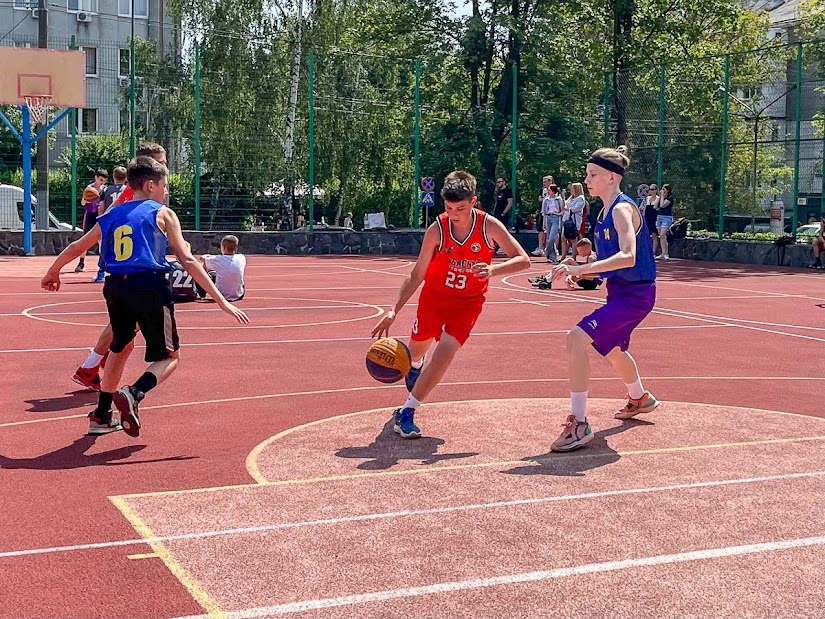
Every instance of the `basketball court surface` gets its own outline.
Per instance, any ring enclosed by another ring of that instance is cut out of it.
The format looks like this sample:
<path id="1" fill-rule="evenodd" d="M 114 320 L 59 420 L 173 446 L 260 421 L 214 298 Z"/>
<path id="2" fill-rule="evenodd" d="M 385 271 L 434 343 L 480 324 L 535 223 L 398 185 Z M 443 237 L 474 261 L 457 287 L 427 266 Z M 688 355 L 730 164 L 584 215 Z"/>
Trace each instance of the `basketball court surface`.
<path id="1" fill-rule="evenodd" d="M 632 348 L 647 387 L 664 403 L 656 412 L 623 423 L 612 418 L 624 399 L 624 386 L 593 352 L 590 418 L 596 437 L 588 448 L 564 455 L 548 451 L 569 411 L 565 332 L 604 299 L 604 291 L 535 291 L 526 279 L 548 269 L 536 261 L 531 272 L 492 280 L 487 303 L 471 339 L 415 419 L 425 437 L 406 442 L 394 434 L 389 417 L 407 396 L 403 384 L 383 385 L 370 378 L 363 363 L 372 327 L 393 301 L 412 264 L 406 257 L 249 257 L 246 298 L 239 304 L 254 321 L 241 327 L 208 302 L 177 306 L 183 350 L 179 371 L 144 401 L 142 436 L 84 436 L 97 395 L 80 389 L 69 379 L 108 320 L 100 286 L 88 282 L 94 273 L 65 273 L 60 293 L 43 293 L 38 284 L 52 258 L 0 258 L 0 383 L 5 405 L 0 411 L 0 479 L 4 525 L 0 530 L 0 619 L 299 618 L 724 618 L 825 617 L 825 353 L 825 279 L 817 273 L 763 267 L 673 261 L 660 265 L 657 307 L 633 335 Z M 399 316 L 390 335 L 406 339 L 415 314 L 416 294 Z M 143 369 L 142 354 L 134 354 L 124 376 L 133 380 Z"/>

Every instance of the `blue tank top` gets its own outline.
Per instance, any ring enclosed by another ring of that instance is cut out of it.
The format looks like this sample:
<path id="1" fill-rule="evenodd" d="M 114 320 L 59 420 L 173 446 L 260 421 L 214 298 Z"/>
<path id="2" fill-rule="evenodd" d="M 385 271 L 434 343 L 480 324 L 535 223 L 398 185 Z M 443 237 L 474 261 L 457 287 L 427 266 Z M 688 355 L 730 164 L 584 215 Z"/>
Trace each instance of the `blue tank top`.
<path id="1" fill-rule="evenodd" d="M 634 266 L 602 273 L 604 278 L 617 278 L 630 282 L 645 282 L 654 281 L 656 276 L 656 268 L 650 235 L 644 217 L 640 217 L 640 226 L 636 234 L 636 261 Z M 629 202 L 638 213 L 634 200 L 625 194 L 620 194 L 609 207 L 604 208 L 599 215 L 595 226 L 594 235 L 597 255 L 600 261 L 618 253 L 620 249 L 618 237 L 613 220 L 613 207 L 621 202 Z"/>
<path id="2" fill-rule="evenodd" d="M 124 203 L 108 210 L 97 219 L 102 233 L 99 265 L 100 269 L 113 274 L 121 274 L 157 271 L 167 272 L 171 269 L 166 259 L 168 240 L 166 236 L 159 228 L 156 221 L 158 212 L 164 205 L 151 200 L 137 200 Z"/>

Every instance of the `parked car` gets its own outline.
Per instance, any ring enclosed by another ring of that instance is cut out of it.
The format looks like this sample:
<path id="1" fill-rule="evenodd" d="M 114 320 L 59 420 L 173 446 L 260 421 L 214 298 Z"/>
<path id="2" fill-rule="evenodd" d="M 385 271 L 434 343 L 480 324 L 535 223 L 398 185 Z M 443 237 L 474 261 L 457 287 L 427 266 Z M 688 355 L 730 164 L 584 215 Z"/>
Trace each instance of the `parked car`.
<path id="1" fill-rule="evenodd" d="M 820 223 L 815 223 L 813 224 L 806 224 L 801 226 L 797 228 L 796 234 L 798 239 L 806 239 L 810 241 L 818 235 L 820 228 Z"/>
<path id="2" fill-rule="evenodd" d="M 15 230 L 24 230 L 23 217 L 24 189 L 12 185 L 0 184 L 0 229 Z M 56 230 L 73 230 L 71 225 L 60 221 L 51 213 L 49 213 L 49 229 Z M 32 196 L 32 220 L 33 224 L 35 220 L 35 208 L 37 204 L 37 198 Z"/>
<path id="3" fill-rule="evenodd" d="M 744 228 L 743 232 L 748 233 L 771 233 L 771 228 L 770 224 L 749 224 Z"/>

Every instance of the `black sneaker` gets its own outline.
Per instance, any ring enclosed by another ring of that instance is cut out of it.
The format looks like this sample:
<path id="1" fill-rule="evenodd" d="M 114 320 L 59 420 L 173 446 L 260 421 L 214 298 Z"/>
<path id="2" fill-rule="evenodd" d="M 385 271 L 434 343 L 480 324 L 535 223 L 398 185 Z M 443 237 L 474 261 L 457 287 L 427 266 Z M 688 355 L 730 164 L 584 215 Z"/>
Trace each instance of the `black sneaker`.
<path id="1" fill-rule="evenodd" d="M 541 281 L 536 284 L 536 287 L 541 290 L 549 290 L 552 288 L 552 284 L 551 280 L 546 279 Z"/>
<path id="2" fill-rule="evenodd" d="M 132 387 L 127 385 L 118 390 L 113 397 L 113 404 L 121 414 L 121 425 L 124 432 L 129 436 L 134 438 L 139 436 L 141 427 L 138 410 L 138 402 L 143 399 L 143 394 L 132 389 Z"/>
<path id="3" fill-rule="evenodd" d="M 120 423 L 112 418 L 112 410 L 108 411 L 108 415 L 101 415 L 95 410 L 88 414 L 89 426 L 88 435 L 103 435 L 119 431 L 123 428 Z"/>

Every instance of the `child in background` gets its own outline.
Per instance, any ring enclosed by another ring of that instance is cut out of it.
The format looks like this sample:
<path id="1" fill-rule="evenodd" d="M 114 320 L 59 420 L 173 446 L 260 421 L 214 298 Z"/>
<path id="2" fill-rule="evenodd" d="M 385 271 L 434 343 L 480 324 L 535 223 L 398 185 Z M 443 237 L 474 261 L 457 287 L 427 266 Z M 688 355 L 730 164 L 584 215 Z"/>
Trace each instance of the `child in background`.
<path id="1" fill-rule="evenodd" d="M 239 239 L 233 235 L 226 235 L 221 242 L 221 255 L 214 256 L 207 254 L 200 257 L 200 261 L 222 295 L 229 301 L 241 301 L 245 295 L 244 273 L 246 265 L 246 257 L 242 254 L 237 253 Z M 205 297 L 206 291 L 198 285 L 198 291 L 201 297 Z"/>

